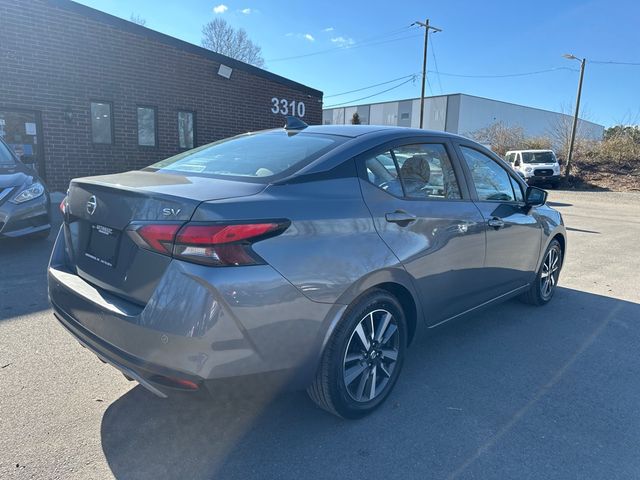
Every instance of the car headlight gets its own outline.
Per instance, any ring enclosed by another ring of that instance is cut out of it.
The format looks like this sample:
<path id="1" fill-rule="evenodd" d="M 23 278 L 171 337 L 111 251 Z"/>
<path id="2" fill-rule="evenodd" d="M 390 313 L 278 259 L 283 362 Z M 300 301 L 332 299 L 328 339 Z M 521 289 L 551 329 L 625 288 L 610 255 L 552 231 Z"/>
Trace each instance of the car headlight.
<path id="1" fill-rule="evenodd" d="M 20 204 L 39 197 L 43 195 L 45 191 L 44 187 L 40 182 L 36 182 L 19 192 L 11 201 L 12 203 L 16 204 Z"/>

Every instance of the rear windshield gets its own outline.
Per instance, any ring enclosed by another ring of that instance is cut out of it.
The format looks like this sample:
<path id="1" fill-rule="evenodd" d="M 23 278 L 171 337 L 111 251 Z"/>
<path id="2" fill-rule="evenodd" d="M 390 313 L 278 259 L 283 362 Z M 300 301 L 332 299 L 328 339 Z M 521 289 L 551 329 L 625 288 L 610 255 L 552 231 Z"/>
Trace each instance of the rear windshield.
<path id="1" fill-rule="evenodd" d="M 524 163 L 531 163 L 529 164 L 538 163 L 555 163 L 556 159 L 552 151 L 546 151 L 544 152 L 522 152 L 522 158 Z"/>
<path id="2" fill-rule="evenodd" d="M 8 148 L 4 143 L 0 142 L 0 167 L 12 167 L 16 166 L 16 162 L 14 157 Z"/>
<path id="3" fill-rule="evenodd" d="M 220 141 L 194 149 L 151 165 L 148 169 L 166 173 L 181 173 L 217 177 L 221 176 L 242 177 L 249 179 L 269 179 L 295 172 L 344 141 L 343 138 L 324 135 L 308 134 L 301 132 L 271 131 L 255 134 L 247 134 Z"/>

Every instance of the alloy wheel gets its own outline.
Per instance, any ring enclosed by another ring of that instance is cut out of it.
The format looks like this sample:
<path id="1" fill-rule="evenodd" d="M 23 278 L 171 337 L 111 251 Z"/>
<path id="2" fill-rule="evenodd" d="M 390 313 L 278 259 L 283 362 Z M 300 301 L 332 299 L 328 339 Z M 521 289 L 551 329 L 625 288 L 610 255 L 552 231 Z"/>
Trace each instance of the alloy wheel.
<path id="1" fill-rule="evenodd" d="M 540 284 L 541 294 L 544 299 L 550 298 L 557 283 L 560 267 L 560 254 L 557 248 L 551 248 L 546 255 L 542 266 L 542 270 L 540 278 Z"/>
<path id="2" fill-rule="evenodd" d="M 394 317 L 389 311 L 382 309 L 376 309 L 365 315 L 356 326 L 349 339 L 343 361 L 343 378 L 346 389 L 351 398 L 358 402 L 367 402 L 376 398 L 384 391 L 392 376 L 398 360 L 400 345 L 400 334 L 397 323 Z"/>

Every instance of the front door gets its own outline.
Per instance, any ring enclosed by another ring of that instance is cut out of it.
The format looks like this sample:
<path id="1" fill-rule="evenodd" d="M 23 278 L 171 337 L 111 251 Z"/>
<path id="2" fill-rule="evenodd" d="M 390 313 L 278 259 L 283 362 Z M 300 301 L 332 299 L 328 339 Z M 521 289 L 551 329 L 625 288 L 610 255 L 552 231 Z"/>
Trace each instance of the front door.
<path id="1" fill-rule="evenodd" d="M 462 177 L 462 170 L 451 162 L 453 148 L 447 139 L 427 141 L 423 140 L 394 146 L 362 157 L 358 163 L 361 174 L 364 199 L 373 217 L 377 230 L 385 242 L 412 276 L 424 310 L 427 323 L 433 325 L 473 307 L 482 301 L 484 285 L 476 279 L 483 266 L 485 251 L 485 233 L 484 220 L 463 184 L 457 180 Z"/>
<path id="2" fill-rule="evenodd" d="M 475 189 L 476 204 L 481 212 L 485 222 L 487 245 L 485 262 L 487 290 L 495 297 L 508 293 L 530 282 L 535 271 L 542 237 L 541 225 L 530 209 L 525 206 L 523 188 L 513 172 L 505 165 L 470 144 L 459 143 L 458 147 L 469 179 L 470 188 Z"/>
<path id="3" fill-rule="evenodd" d="M 42 138 L 39 112 L 24 110 L 8 110 L 0 108 L 0 136 L 14 151 L 23 163 L 29 167 L 34 169 L 40 176 L 44 178 L 44 166 L 41 152 Z"/>

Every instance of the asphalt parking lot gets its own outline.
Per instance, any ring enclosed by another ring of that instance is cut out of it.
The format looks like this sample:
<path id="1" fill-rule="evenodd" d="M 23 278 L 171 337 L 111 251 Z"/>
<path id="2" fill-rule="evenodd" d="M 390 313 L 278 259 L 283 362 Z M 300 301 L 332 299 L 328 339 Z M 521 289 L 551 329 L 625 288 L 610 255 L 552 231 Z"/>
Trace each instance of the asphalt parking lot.
<path id="1" fill-rule="evenodd" d="M 107 478 L 127 479 L 404 478 L 518 479 L 531 478 L 640 478 L 640 349 L 640 194 L 551 192 L 550 202 L 562 212 L 569 230 L 569 250 L 557 295 L 549 306 L 536 308 L 513 301 L 446 325 L 415 342 L 395 391 L 382 409 L 361 421 L 342 421 L 314 407 L 303 393 L 288 393 L 276 398 L 241 399 L 224 394 L 210 401 L 175 398 L 157 399 L 85 350 L 56 323 L 47 306 L 45 268 L 54 235 L 46 242 L 14 241 L 0 243 L 0 478 L 74 479 Z"/>

